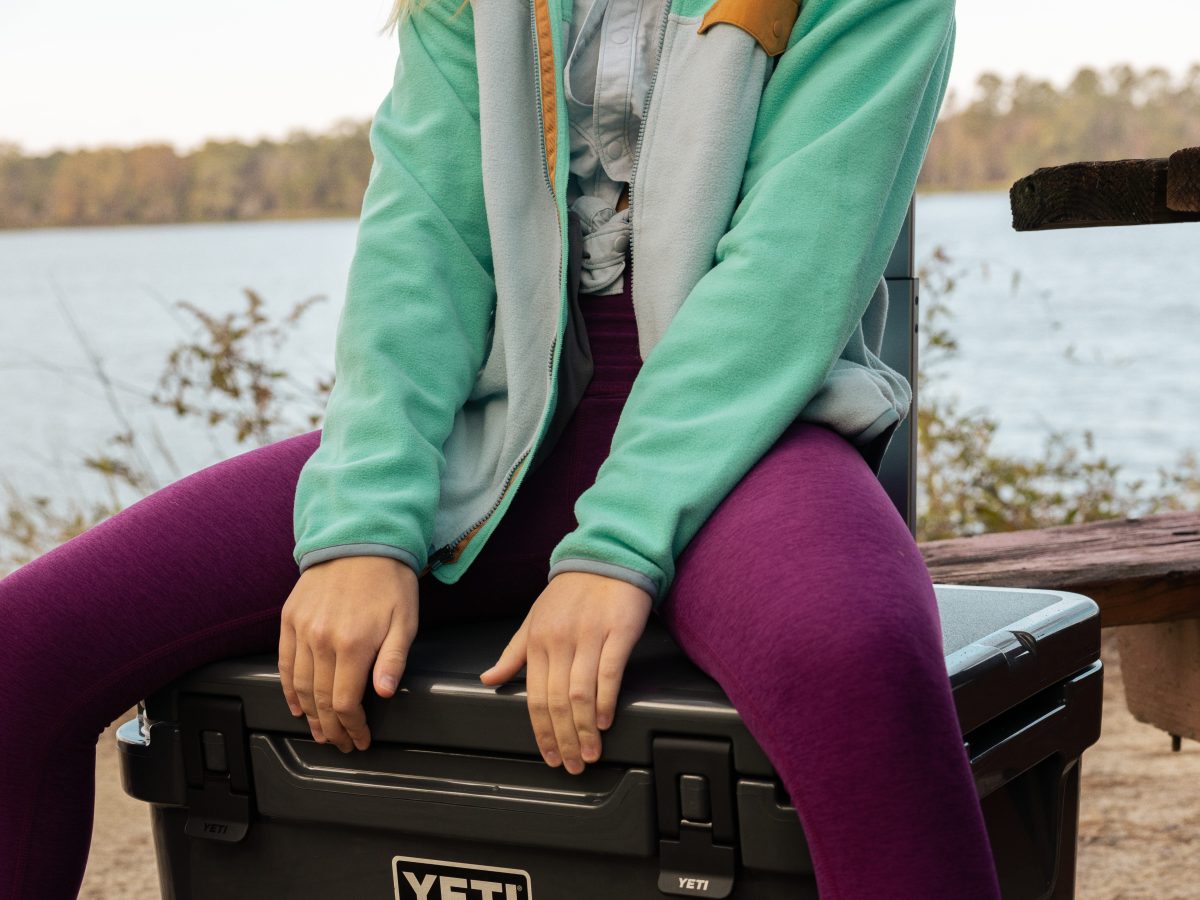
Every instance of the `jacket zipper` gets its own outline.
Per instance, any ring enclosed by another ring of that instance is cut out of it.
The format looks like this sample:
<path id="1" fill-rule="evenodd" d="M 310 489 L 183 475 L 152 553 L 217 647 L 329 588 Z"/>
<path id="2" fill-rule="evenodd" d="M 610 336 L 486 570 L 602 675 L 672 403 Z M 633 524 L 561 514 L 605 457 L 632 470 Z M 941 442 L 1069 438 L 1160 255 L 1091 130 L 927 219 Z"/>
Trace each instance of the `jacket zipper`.
<path id="1" fill-rule="evenodd" d="M 498 507 L 504 496 L 515 474 L 527 455 L 527 450 L 517 461 L 507 475 L 500 494 L 487 513 L 453 541 L 441 548 L 429 557 L 429 564 L 426 570 L 434 568 L 442 564 L 455 561 L 465 548 L 465 539 L 488 519 Z"/>
<path id="2" fill-rule="evenodd" d="M 425 571 L 456 561 L 465 549 L 468 537 L 485 523 L 500 505 L 517 472 L 537 442 L 535 438 L 534 444 L 527 448 L 509 470 L 499 495 L 486 513 L 456 538 L 430 556 Z M 558 204 L 549 171 L 548 156 L 546 152 L 542 89 L 539 64 L 538 75 L 535 79 L 537 98 L 538 142 L 542 164 L 544 183 L 556 205 L 556 213 Z M 536 60 L 540 63 L 540 50 L 538 43 L 536 20 L 536 0 L 530 0 L 530 22 Z M 551 344 L 548 367 L 548 376 L 553 394 L 553 367 L 558 337 L 557 333 Z M 559 285 L 562 277 L 562 252 L 559 257 Z M 561 233 L 561 215 L 559 215 L 559 225 Z M 560 326 L 561 322 L 561 301 L 560 297 Z"/>
<path id="3" fill-rule="evenodd" d="M 643 138 L 654 87 L 662 61 L 662 51 L 665 35 L 665 30 L 669 17 L 671 6 L 671 0 L 663 0 L 663 10 L 660 17 L 657 39 L 656 63 L 651 76 L 643 106 L 638 135 L 635 143 L 634 158 L 630 173 L 629 190 L 629 271 L 626 275 L 629 279 L 630 297 L 634 296 L 633 287 L 634 260 L 633 223 L 634 185 L 642 148 Z"/>

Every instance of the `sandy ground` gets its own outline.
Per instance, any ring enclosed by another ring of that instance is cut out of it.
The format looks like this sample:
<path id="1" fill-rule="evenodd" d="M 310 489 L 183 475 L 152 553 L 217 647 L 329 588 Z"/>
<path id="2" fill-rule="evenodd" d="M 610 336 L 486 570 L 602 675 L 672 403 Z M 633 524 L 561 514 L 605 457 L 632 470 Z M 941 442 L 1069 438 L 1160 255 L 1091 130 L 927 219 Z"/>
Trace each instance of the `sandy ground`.
<path id="1" fill-rule="evenodd" d="M 1104 658 L 1106 664 L 1104 725 L 1101 740 L 1084 754 L 1077 897 L 1083 900 L 1190 900 L 1200 893 L 1200 744 L 1184 740 L 1182 753 L 1171 753 L 1169 736 L 1134 720 L 1125 708 L 1118 656 L 1110 635 L 1105 635 Z M 155 900 L 159 897 L 147 807 L 122 793 L 117 769 L 113 729 L 101 738 L 97 769 L 97 804 L 93 845 L 81 897 L 87 900 Z"/>

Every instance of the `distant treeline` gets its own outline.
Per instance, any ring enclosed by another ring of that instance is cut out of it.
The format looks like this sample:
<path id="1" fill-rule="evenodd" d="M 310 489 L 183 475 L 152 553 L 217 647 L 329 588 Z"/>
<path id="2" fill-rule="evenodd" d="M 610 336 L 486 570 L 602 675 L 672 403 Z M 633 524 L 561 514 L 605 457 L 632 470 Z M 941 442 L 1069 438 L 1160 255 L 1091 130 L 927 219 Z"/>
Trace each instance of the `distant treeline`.
<path id="1" fill-rule="evenodd" d="M 1161 157 L 1183 147 L 1200 145 L 1200 62 L 1177 79 L 1157 66 L 1141 71 L 1122 65 L 1103 70 L 1082 67 L 1064 88 L 1023 75 L 1007 80 L 988 73 L 977 79 L 973 96 L 962 105 L 954 95 L 948 97 L 920 177 L 921 188 L 937 190 L 1006 189 L 1018 178 L 1038 168 L 1085 160 Z"/>
<path id="2" fill-rule="evenodd" d="M 323 135 L 297 131 L 283 141 L 210 142 L 185 155 L 166 145 L 93 149 L 26 157 L 16 145 L 0 144 L 0 228 L 237 220 L 358 215 L 371 163 L 367 122 L 344 122 Z M 1182 147 L 1200 145 L 1200 63 L 1177 79 L 1158 67 L 1139 71 L 1127 66 L 1079 70 L 1064 88 L 1023 75 L 1009 80 L 987 73 L 978 79 L 972 96 L 962 102 L 952 93 L 948 98 L 919 182 L 923 190 L 1005 189 L 1016 179 L 1038 167 L 1088 159 L 1162 156 Z"/>
<path id="3" fill-rule="evenodd" d="M 25 156 L 13 145 L 0 145 L 0 227 L 21 228 L 42 226 L 144 224 L 358 215 L 372 159 L 368 139 L 369 122 L 344 122 L 322 135 L 297 130 L 284 141 L 262 140 L 253 144 L 231 141 L 211 141 L 184 156 L 166 144 L 58 152 L 38 157 Z"/>

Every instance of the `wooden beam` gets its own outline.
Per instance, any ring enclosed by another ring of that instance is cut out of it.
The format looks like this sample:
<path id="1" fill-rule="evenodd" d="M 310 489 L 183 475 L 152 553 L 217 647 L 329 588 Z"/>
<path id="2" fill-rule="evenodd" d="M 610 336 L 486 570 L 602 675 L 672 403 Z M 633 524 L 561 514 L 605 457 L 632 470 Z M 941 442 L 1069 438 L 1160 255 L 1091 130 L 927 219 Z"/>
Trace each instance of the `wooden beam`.
<path id="1" fill-rule="evenodd" d="M 996 533 L 920 543 L 920 548 L 934 583 L 1072 590 L 1090 597 L 1100 605 L 1102 627 L 1200 618 L 1200 512 L 1187 511 L 1132 519 L 1115 519 L 1038 530 Z"/>
<path id="2" fill-rule="evenodd" d="M 1175 181 L 1173 200 L 1184 205 L 1174 209 L 1168 205 L 1168 179 L 1170 162 L 1167 158 L 1085 162 L 1039 169 L 1015 182 L 1010 191 L 1010 203 L 1015 231 L 1030 231 L 1072 228 L 1174 223 L 1200 221 L 1200 204 L 1190 205 L 1197 198 L 1192 178 L 1197 170 L 1189 151 L 1183 151 Z"/>

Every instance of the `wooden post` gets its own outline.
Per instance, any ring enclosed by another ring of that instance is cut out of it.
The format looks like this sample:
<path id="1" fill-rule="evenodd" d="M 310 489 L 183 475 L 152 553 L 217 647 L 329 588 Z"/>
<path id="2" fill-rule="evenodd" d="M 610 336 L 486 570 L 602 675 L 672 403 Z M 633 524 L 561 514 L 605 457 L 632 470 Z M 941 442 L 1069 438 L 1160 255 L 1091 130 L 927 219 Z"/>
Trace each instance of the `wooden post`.
<path id="1" fill-rule="evenodd" d="M 1127 626 L 1117 630 L 1117 637 L 1127 705 L 1134 718 L 1175 735 L 1200 741 L 1200 619 Z"/>

